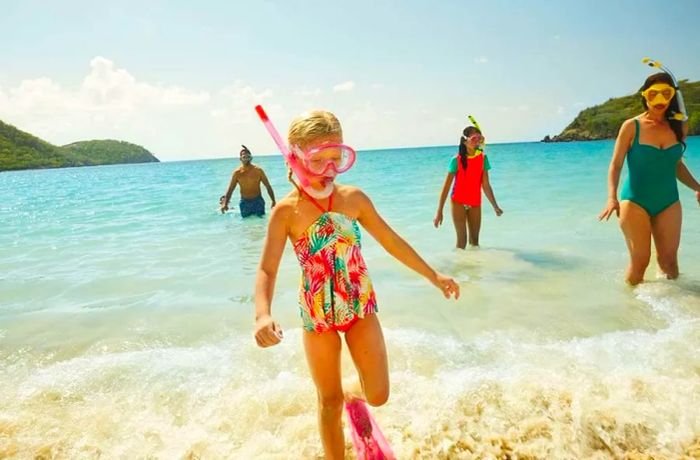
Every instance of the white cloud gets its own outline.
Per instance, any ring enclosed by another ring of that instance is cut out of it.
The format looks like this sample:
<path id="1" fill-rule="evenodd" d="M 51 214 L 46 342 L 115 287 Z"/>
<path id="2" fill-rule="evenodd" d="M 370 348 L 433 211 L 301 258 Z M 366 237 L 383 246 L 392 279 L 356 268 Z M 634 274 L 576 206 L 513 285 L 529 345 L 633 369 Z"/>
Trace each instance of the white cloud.
<path id="1" fill-rule="evenodd" d="M 507 112 L 505 113 L 516 112 L 525 112 L 530 110 L 530 107 L 527 105 L 520 105 L 516 106 L 501 106 L 497 107 L 497 110 L 501 112 Z"/>
<path id="2" fill-rule="evenodd" d="M 65 88 L 47 77 L 23 80 L 16 88 L 9 90 L 8 95 L 0 96 L 3 103 L 0 109 L 0 115 L 6 116 L 49 115 L 71 115 L 74 111 L 106 113 L 110 112 L 131 111 L 139 108 L 199 105 L 209 101 L 209 93 L 202 91 L 189 91 L 177 86 L 168 86 L 140 82 L 124 69 L 117 68 L 113 62 L 102 57 L 96 57 L 90 63 L 90 72 L 76 90 Z"/>
<path id="3" fill-rule="evenodd" d="M 476 57 L 474 58 L 474 62 L 480 64 L 484 64 L 488 62 L 488 58 L 487 58 L 483 56 L 479 56 L 481 57 Z"/>
<path id="4" fill-rule="evenodd" d="M 0 90 L 0 119 L 56 144 L 96 138 L 117 138 L 141 144 L 152 150 L 157 151 L 168 142 L 163 134 L 177 122 L 188 124 L 184 120 L 193 109 L 209 104 L 210 94 L 205 91 L 190 90 L 179 86 L 139 81 L 127 71 L 108 59 L 98 56 L 91 60 L 89 71 L 79 84 L 74 86 L 64 86 L 48 77 L 33 78 L 22 80 L 16 87 Z"/>
<path id="5" fill-rule="evenodd" d="M 263 103 L 265 99 L 271 98 L 273 94 L 272 89 L 267 89 L 256 91 L 252 86 L 244 84 L 241 80 L 237 80 L 232 85 L 228 86 L 221 90 L 216 100 L 224 105 L 211 110 L 211 115 L 216 118 L 230 124 L 239 124 L 253 121 L 255 118 L 254 106 Z M 269 107 L 265 108 L 269 111 Z"/>
<path id="6" fill-rule="evenodd" d="M 322 92 L 320 88 L 311 88 L 303 87 L 298 90 L 294 92 L 295 95 L 303 97 L 316 97 L 320 96 Z"/>
<path id="7" fill-rule="evenodd" d="M 333 87 L 333 92 L 348 92 L 353 90 L 355 86 L 355 82 L 353 81 L 347 81 L 342 83 L 338 84 Z"/>
<path id="8" fill-rule="evenodd" d="M 139 82 L 128 72 L 124 69 L 117 68 L 112 61 L 98 56 L 90 62 L 91 72 L 83 81 L 80 93 L 86 105 L 103 109 L 119 109 L 132 110 L 137 107 L 145 105 L 160 106 L 196 105 L 208 102 L 210 95 L 206 92 L 191 92 L 177 86 L 171 86 L 155 85 L 143 82 Z"/>

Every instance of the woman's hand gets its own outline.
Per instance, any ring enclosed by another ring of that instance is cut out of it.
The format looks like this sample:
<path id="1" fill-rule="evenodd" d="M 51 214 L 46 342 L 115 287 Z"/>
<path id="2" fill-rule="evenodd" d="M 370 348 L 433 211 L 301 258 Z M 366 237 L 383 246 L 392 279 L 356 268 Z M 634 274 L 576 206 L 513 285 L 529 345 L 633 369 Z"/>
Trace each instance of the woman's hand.
<path id="1" fill-rule="evenodd" d="M 697 200 L 699 205 L 700 205 L 700 190 L 695 192 L 696 200 Z"/>
<path id="2" fill-rule="evenodd" d="M 620 207 L 619 203 L 617 199 L 612 198 L 608 200 L 608 201 L 605 209 L 599 214 L 598 219 L 600 221 L 604 219 L 607 221 L 614 211 L 618 218 L 620 214 Z"/>
<path id="3" fill-rule="evenodd" d="M 458 299 L 460 295 L 460 288 L 454 279 L 440 273 L 436 272 L 435 277 L 431 282 L 440 290 L 442 291 L 444 296 L 448 299 L 452 296 L 456 299 Z"/>
<path id="4" fill-rule="evenodd" d="M 501 216 L 503 214 L 503 210 L 497 205 L 494 206 L 494 211 L 496 215 L 497 216 Z"/>
<path id="5" fill-rule="evenodd" d="M 433 224 L 434 222 L 434 227 L 437 228 L 442 224 L 443 218 L 443 214 L 442 210 L 438 210 L 434 219 Z"/>
<path id="6" fill-rule="evenodd" d="M 275 345 L 281 342 L 283 335 L 281 327 L 269 316 L 263 316 L 257 319 L 255 325 L 255 338 L 258 345 L 263 348 Z"/>

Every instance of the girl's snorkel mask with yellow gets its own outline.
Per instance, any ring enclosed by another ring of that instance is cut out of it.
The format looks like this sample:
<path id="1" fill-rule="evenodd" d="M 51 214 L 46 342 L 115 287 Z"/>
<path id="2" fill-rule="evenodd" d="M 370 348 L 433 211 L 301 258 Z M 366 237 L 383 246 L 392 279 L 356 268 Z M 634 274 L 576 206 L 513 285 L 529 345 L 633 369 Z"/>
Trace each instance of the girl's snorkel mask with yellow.
<path id="1" fill-rule="evenodd" d="M 472 124 L 479 132 L 480 139 L 479 146 L 475 149 L 477 153 L 483 153 L 485 142 L 485 138 L 481 129 L 478 123 L 475 118 L 471 115 L 468 115 L 468 118 Z"/>
<path id="2" fill-rule="evenodd" d="M 663 105 L 668 106 L 675 95 L 678 102 L 679 112 L 672 112 L 670 118 L 679 121 L 687 121 L 688 117 L 683 98 L 678 82 L 670 70 L 664 66 L 659 62 L 647 57 L 641 61 L 651 67 L 658 68 L 669 75 L 673 82 L 673 86 L 663 83 L 656 83 L 640 93 L 646 100 L 648 106 Z"/>

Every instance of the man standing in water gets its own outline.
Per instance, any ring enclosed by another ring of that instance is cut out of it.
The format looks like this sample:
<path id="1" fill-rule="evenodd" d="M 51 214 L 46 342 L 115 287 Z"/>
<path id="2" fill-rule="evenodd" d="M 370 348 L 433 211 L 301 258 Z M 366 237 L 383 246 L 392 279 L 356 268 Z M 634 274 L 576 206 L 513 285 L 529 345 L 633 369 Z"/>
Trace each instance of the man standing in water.
<path id="1" fill-rule="evenodd" d="M 226 194 L 220 198 L 220 208 L 222 213 L 228 210 L 228 206 L 233 192 L 240 183 L 240 191 L 241 199 L 239 204 L 240 212 L 242 217 L 247 217 L 251 215 L 262 216 L 265 214 L 265 202 L 261 195 L 260 184 L 262 182 L 266 188 L 271 200 L 271 207 L 274 207 L 276 203 L 273 190 L 263 170 L 259 167 L 252 164 L 252 155 L 247 146 L 243 145 L 239 155 L 241 166 L 234 170 Z"/>

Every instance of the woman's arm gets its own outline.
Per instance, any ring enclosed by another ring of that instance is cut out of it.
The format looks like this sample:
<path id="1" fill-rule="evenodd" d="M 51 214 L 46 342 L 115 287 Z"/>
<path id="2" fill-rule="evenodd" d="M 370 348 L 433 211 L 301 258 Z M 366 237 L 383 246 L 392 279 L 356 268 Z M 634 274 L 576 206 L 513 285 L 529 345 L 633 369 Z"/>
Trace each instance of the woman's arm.
<path id="1" fill-rule="evenodd" d="M 434 220 L 434 226 L 437 227 L 442 224 L 443 218 L 443 210 L 449 191 L 449 189 L 453 181 L 455 174 L 453 173 L 448 173 L 444 182 L 440 197 L 437 211 L 436 216 Z"/>
<path id="2" fill-rule="evenodd" d="M 282 336 L 281 328 L 271 317 L 271 306 L 278 269 L 288 235 L 287 218 L 289 214 L 287 206 L 276 206 L 271 213 L 267 234 L 264 243 L 259 266 L 257 272 L 255 286 L 255 338 L 259 346 L 266 347 L 279 343 Z"/>
<path id="3" fill-rule="evenodd" d="M 634 137 L 635 132 L 634 119 L 629 119 L 624 122 L 619 131 L 614 148 L 613 156 L 610 163 L 608 171 L 608 201 L 605 208 L 598 216 L 599 220 L 608 220 L 614 211 L 619 218 L 619 203 L 617 197 L 617 192 L 619 184 L 620 173 L 623 166 L 625 158 Z"/>
<path id="4" fill-rule="evenodd" d="M 693 176 L 682 159 L 677 163 L 676 171 L 676 175 L 678 180 L 692 190 L 697 192 L 700 191 L 700 184 Z"/>
<path id="5" fill-rule="evenodd" d="M 459 287 L 455 281 L 437 272 L 424 261 L 413 248 L 390 227 L 377 212 L 370 199 L 358 189 L 354 193 L 353 201 L 357 204 L 359 211 L 358 221 L 379 243 L 387 252 L 405 265 L 423 276 L 442 291 L 447 299 L 453 294 L 455 298 L 459 298 Z"/>
<path id="6" fill-rule="evenodd" d="M 700 184 L 693 176 L 682 159 L 677 163 L 676 171 L 676 175 L 678 180 L 689 188 L 695 192 L 697 201 L 700 205 Z"/>
<path id="7" fill-rule="evenodd" d="M 504 213 L 498 205 L 489 180 L 489 175 L 487 170 L 484 170 L 482 180 L 482 188 L 487 198 L 493 207 L 496 214 L 498 217 Z"/>

